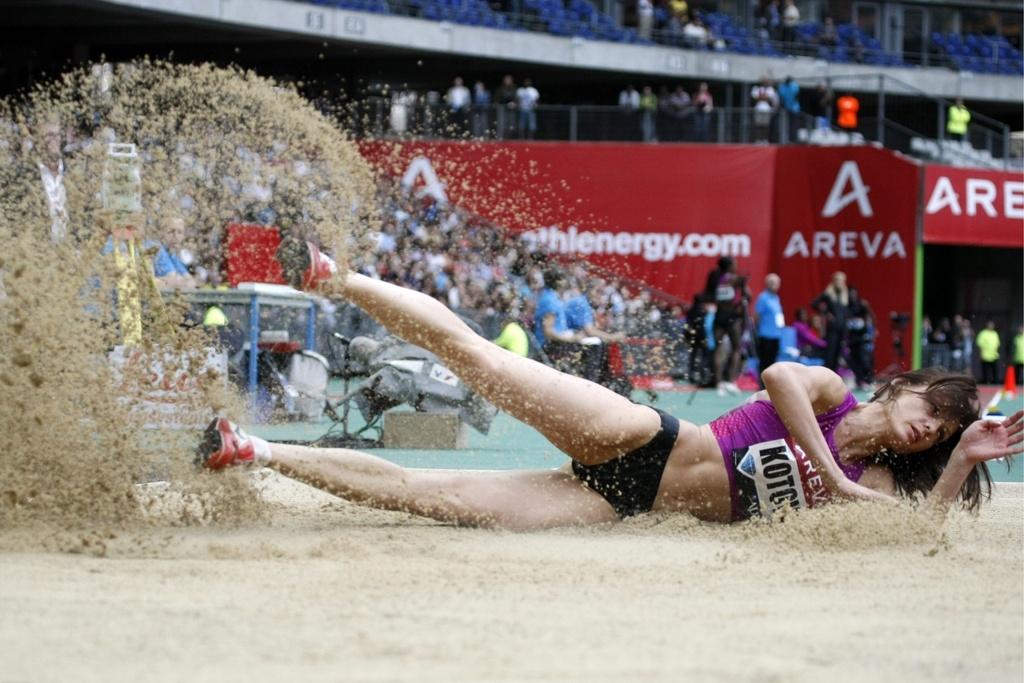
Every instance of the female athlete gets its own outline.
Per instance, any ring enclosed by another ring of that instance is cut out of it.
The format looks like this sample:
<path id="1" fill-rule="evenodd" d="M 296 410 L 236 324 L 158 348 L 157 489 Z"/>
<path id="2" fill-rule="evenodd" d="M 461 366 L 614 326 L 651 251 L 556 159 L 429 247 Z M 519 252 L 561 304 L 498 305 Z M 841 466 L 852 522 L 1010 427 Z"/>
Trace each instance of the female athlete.
<path id="1" fill-rule="evenodd" d="M 778 362 L 763 373 L 765 388 L 746 403 L 705 425 L 692 424 L 626 398 L 597 385 L 511 353 L 478 336 L 441 303 L 424 294 L 354 273 L 329 274 L 318 253 L 311 251 L 314 266 L 293 280 L 327 295 L 344 297 L 376 318 L 395 335 L 432 351 L 477 393 L 541 433 L 572 460 L 558 470 L 475 472 L 409 470 L 363 452 L 271 443 L 246 434 L 224 417 L 213 420 L 200 445 L 197 460 L 210 470 L 238 464 L 263 465 L 359 504 L 407 512 L 455 524 L 522 530 L 605 523 L 650 511 L 685 511 L 701 519 L 727 523 L 780 509 L 812 507 L 833 500 L 895 501 L 902 497 L 927 496 L 944 508 L 958 499 L 968 508 L 977 508 L 991 486 L 986 461 L 1022 453 L 1024 410 L 1001 422 L 978 420 L 979 404 L 975 380 L 932 368 L 900 374 L 880 388 L 868 403 L 859 404 L 838 375 L 825 368 Z"/>

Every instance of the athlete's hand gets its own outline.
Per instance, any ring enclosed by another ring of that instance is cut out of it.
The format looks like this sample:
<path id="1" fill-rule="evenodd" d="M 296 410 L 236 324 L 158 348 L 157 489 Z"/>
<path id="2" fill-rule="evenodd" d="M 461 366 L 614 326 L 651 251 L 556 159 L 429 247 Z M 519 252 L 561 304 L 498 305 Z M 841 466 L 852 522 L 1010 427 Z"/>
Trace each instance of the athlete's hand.
<path id="1" fill-rule="evenodd" d="M 848 479 L 844 476 L 838 484 L 839 496 L 852 500 L 860 500 L 893 503 L 897 503 L 900 499 L 887 493 L 873 489 L 852 481 Z"/>
<path id="2" fill-rule="evenodd" d="M 956 449 L 962 458 L 972 465 L 999 458 L 1016 456 L 1024 452 L 1024 411 L 1020 411 L 1004 420 L 998 421 L 985 419 L 976 421 L 967 428 L 961 437 Z"/>

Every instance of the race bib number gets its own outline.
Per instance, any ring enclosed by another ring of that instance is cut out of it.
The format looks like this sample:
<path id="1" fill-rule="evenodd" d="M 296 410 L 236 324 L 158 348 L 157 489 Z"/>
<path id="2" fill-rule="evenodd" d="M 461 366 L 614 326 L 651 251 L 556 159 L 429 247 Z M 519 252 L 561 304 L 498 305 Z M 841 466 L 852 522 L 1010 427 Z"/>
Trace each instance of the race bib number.
<path id="1" fill-rule="evenodd" d="M 790 437 L 756 444 L 733 451 L 732 455 L 740 501 L 747 517 L 758 515 L 769 517 L 776 511 L 788 506 L 791 510 L 811 507 L 828 499 L 828 492 L 820 475 L 810 460 Z"/>
<path id="2" fill-rule="evenodd" d="M 730 285 L 719 285 L 715 291 L 715 299 L 719 302 L 730 302 L 735 299 L 736 295 L 734 287 Z"/>

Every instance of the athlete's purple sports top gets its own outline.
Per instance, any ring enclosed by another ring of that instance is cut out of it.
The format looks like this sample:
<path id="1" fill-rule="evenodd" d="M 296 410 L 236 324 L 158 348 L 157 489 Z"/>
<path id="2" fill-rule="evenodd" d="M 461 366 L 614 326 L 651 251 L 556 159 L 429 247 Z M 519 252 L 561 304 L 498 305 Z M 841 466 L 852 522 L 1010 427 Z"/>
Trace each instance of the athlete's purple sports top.
<path id="1" fill-rule="evenodd" d="M 716 438 L 723 456 L 730 481 L 733 521 L 738 520 L 788 504 L 793 507 L 809 507 L 827 498 L 828 494 L 821 479 L 808 459 L 794 442 L 771 402 L 757 401 L 739 407 L 713 421 L 709 425 Z M 849 465 L 840 462 L 834 440 L 834 432 L 839 423 L 858 403 L 851 392 L 839 405 L 816 417 L 830 451 L 846 477 L 856 483 L 866 469 L 866 463 L 860 462 Z"/>

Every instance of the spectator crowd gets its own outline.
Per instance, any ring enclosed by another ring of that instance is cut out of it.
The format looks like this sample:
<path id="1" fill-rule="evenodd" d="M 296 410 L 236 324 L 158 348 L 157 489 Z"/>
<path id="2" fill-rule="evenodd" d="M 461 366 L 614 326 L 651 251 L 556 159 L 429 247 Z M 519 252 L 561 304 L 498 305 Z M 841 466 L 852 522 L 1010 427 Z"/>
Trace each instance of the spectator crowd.
<path id="1" fill-rule="evenodd" d="M 878 325 L 874 310 L 842 272 L 835 272 L 819 296 L 794 310 L 792 322 L 786 322 L 784 284 L 776 274 L 769 274 L 755 297 L 750 284 L 731 259 L 723 257 L 709 274 L 705 287 L 690 304 L 656 292 L 638 282 L 579 263 L 559 264 L 505 230 L 431 195 L 420 196 L 391 177 L 380 175 L 375 183 L 381 222 L 370 250 L 356 254 L 350 265 L 361 272 L 428 293 L 471 322 L 484 335 L 516 353 L 529 354 L 610 385 L 624 374 L 666 375 L 717 388 L 721 394 L 739 391 L 738 381 L 747 372 L 756 380 L 758 373 L 777 359 L 819 364 L 848 375 L 851 383 L 865 390 L 875 381 L 874 355 Z M 187 207 L 180 201 L 152 219 L 161 243 L 145 235 L 145 223 L 132 235 L 111 234 L 105 249 L 123 270 L 146 252 L 159 287 L 184 288 L 220 283 L 220 269 L 215 260 L 195 254 L 185 244 Z M 924 363 L 973 373 L 976 352 L 984 383 L 1000 382 L 1000 364 L 1007 351 L 991 320 L 976 335 L 965 316 L 923 321 Z M 51 220 L 46 238 L 56 243 L 68 237 L 63 184 L 64 155 L 80 147 L 104 143 L 104 131 L 89 139 L 54 121 L 40 121 L 35 132 L 37 168 L 38 188 Z M 271 226 L 275 221 L 272 184 L 256 172 L 247 178 L 223 178 L 225 192 L 234 186 L 244 208 L 236 219 Z M 1019 327 L 1007 346 L 1019 380 L 1024 374 L 1024 330 Z M 619 106 L 641 110 L 652 102 L 652 92 L 625 88 Z M 673 94 L 680 103 L 701 97 L 703 86 L 691 99 L 682 88 Z M 448 93 L 456 104 L 467 102 L 466 92 Z M 510 93 L 515 86 L 510 76 L 503 85 Z M 529 117 L 518 119 L 529 129 Z M 466 87 L 457 79 L 452 89 Z"/>
<path id="2" fill-rule="evenodd" d="M 537 108 L 541 100 L 541 93 L 527 76 L 519 84 L 511 74 L 507 74 L 493 91 L 478 79 L 470 90 L 461 77 L 456 76 L 443 95 L 437 90 L 428 90 L 423 94 L 406 88 L 387 92 L 387 117 L 389 133 L 401 136 L 408 134 L 459 138 L 463 137 L 484 138 L 493 136 L 503 139 L 533 139 L 537 131 Z M 369 125 L 358 116 L 354 123 L 362 125 Z"/>
<path id="3" fill-rule="evenodd" d="M 611 275 L 578 263 L 553 267 L 549 255 L 531 250 L 530 243 L 517 239 L 503 229 L 431 196 L 418 197 L 387 176 L 378 181 L 378 201 L 383 219 L 372 250 L 355 257 L 350 265 L 360 272 L 422 291 L 445 303 L 489 339 L 511 338 L 513 349 L 596 378 L 609 367 L 608 345 L 631 339 L 654 340 L 674 348 L 682 342 L 683 305 L 667 296 L 657 296 L 631 279 Z M 672 372 L 672 354 L 655 352 L 632 362 L 653 366 L 652 372 Z"/>
<path id="4" fill-rule="evenodd" d="M 857 130 L 859 102 L 851 93 L 836 94 L 825 80 L 805 87 L 788 76 L 779 81 L 766 74 L 743 95 L 748 99 L 736 103 L 732 110 L 718 110 L 715 97 L 707 81 L 675 85 L 625 84 L 614 103 L 592 104 L 580 110 L 600 113 L 576 124 L 601 137 L 649 142 L 712 142 L 722 138 L 740 141 L 786 143 L 798 142 L 800 128 L 810 132 L 835 126 L 848 130 Z M 353 118 L 353 126 L 381 135 L 484 139 L 536 139 L 540 115 L 549 138 L 554 127 L 571 125 L 563 110 L 570 105 L 542 104 L 541 92 L 529 77 L 519 80 L 507 73 L 493 89 L 479 79 L 471 87 L 458 75 L 445 90 L 429 90 L 422 93 L 407 89 L 387 90 L 385 99 L 371 100 L 367 110 Z M 380 102 L 384 108 L 379 108 L 371 102 Z"/>
<path id="5" fill-rule="evenodd" d="M 637 0 L 635 7 L 635 25 L 639 39 L 691 49 L 724 51 L 740 45 L 776 54 L 799 56 L 813 56 L 822 49 L 829 50 L 844 49 L 852 62 L 864 63 L 872 46 L 865 45 L 861 32 L 841 32 L 832 16 L 825 15 L 820 23 L 804 25 L 797 0 L 759 0 L 753 4 L 753 23 L 749 31 L 724 15 L 692 8 L 686 0 Z"/>

